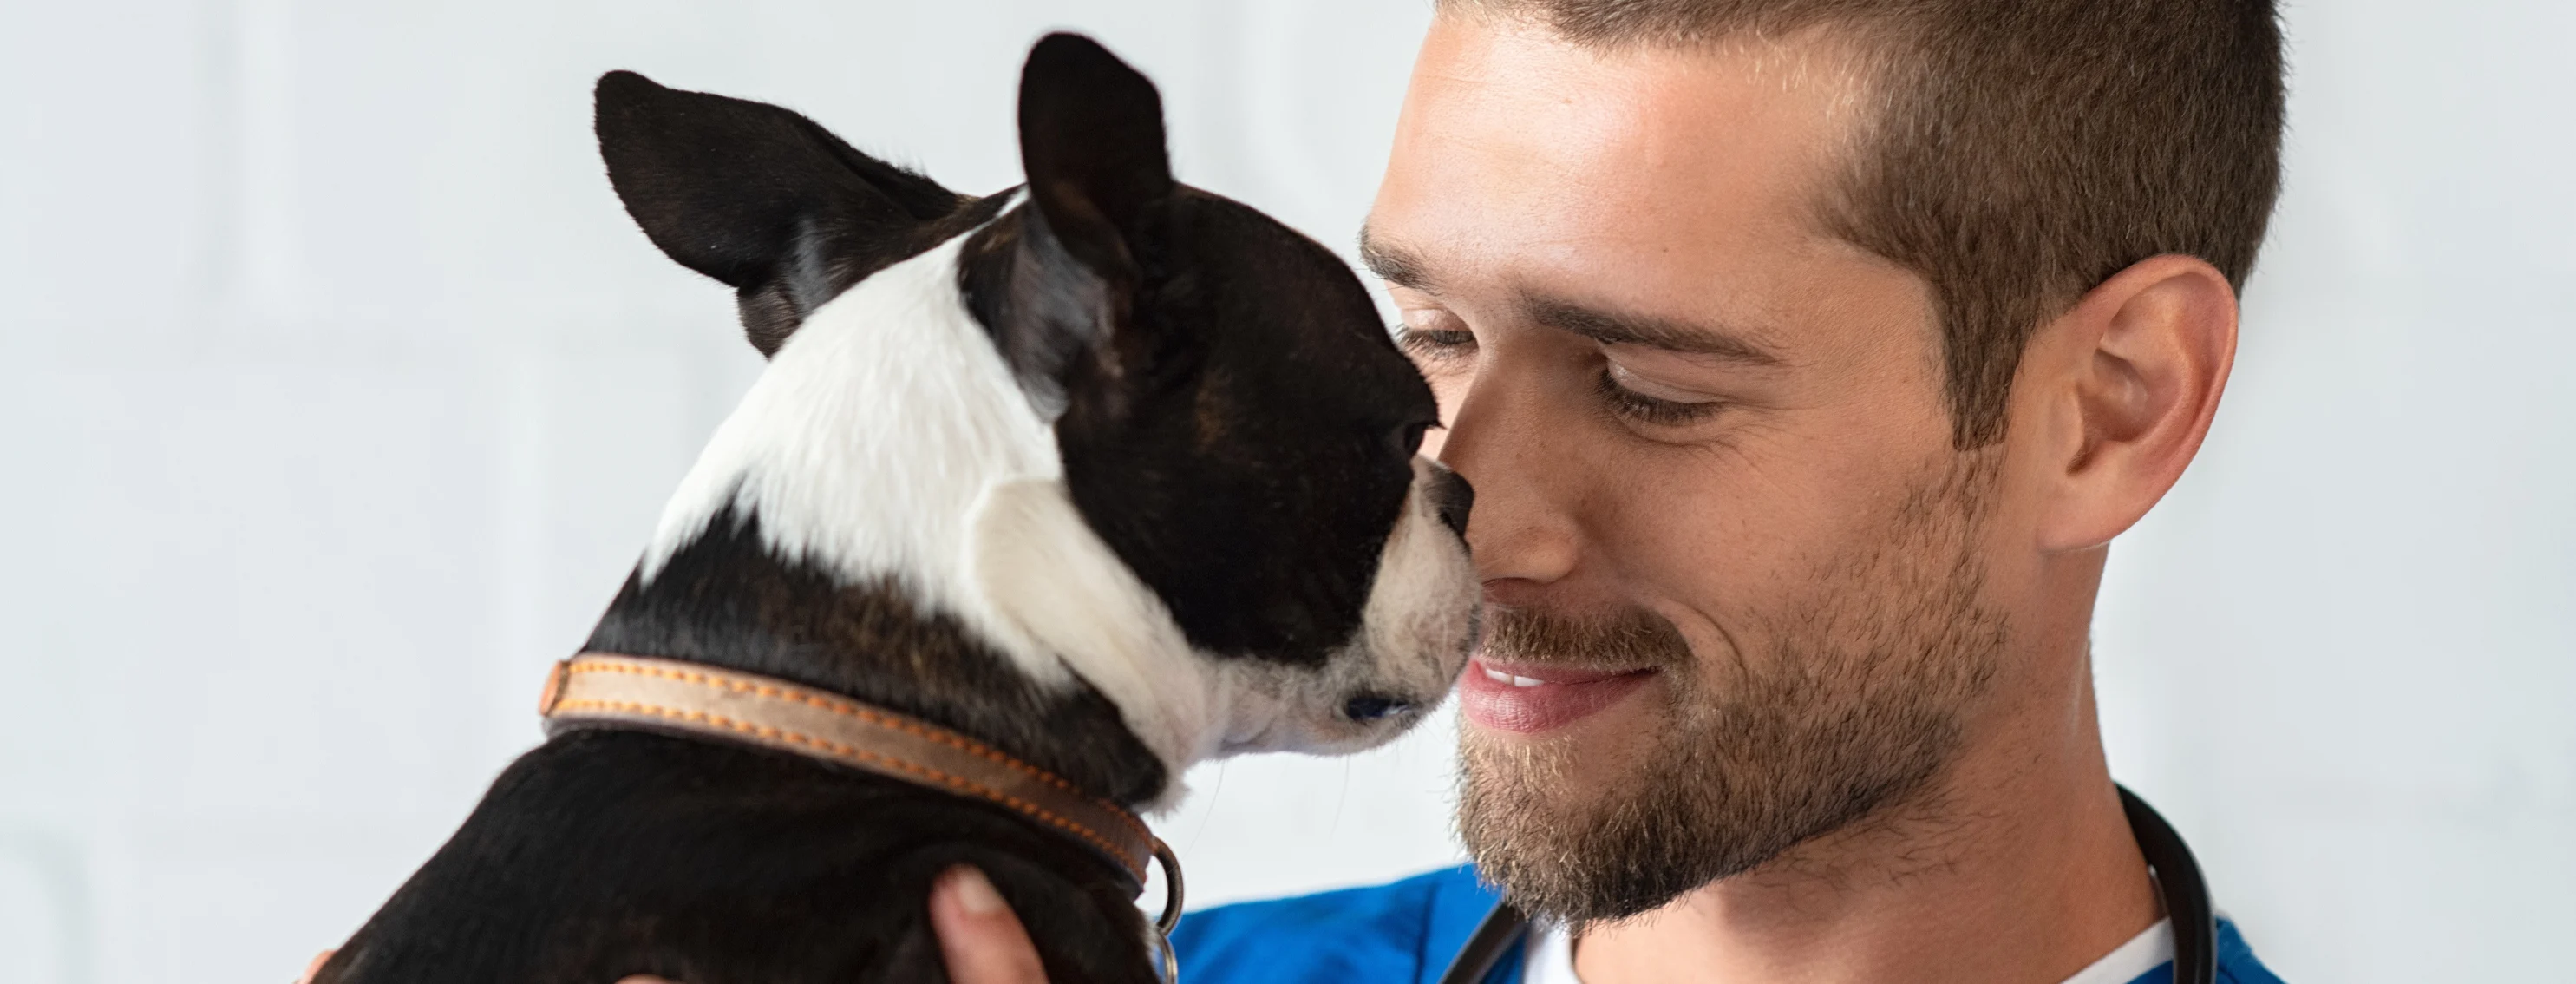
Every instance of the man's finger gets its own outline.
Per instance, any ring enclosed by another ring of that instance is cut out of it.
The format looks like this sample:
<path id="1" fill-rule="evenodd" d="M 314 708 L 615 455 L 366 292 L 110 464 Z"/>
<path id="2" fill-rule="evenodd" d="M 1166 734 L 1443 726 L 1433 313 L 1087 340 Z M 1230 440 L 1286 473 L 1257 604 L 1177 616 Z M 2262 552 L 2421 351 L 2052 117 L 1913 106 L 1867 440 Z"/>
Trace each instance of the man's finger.
<path id="1" fill-rule="evenodd" d="M 984 875 L 975 868 L 960 865 L 942 874 L 933 887 L 928 909 L 953 984 L 1045 984 L 1044 968 L 1022 924 Z"/>

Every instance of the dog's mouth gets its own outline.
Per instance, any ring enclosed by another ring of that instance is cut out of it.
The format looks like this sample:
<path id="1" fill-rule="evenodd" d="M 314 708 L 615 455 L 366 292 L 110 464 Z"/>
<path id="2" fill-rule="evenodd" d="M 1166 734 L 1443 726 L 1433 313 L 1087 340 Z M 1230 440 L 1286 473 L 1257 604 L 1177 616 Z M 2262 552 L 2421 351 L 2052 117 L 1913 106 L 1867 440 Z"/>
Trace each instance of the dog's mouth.
<path id="1" fill-rule="evenodd" d="M 1342 709 L 1343 717 L 1356 723 L 1368 724 L 1415 714 L 1423 707 L 1422 702 L 1403 697 L 1379 694 L 1360 694 L 1347 699 Z"/>

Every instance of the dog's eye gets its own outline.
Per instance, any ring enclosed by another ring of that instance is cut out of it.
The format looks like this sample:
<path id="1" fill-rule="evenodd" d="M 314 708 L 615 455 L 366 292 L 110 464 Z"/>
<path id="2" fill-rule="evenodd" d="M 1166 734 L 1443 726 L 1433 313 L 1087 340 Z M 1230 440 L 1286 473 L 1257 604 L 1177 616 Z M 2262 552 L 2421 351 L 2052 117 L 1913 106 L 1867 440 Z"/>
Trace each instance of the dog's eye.
<path id="1" fill-rule="evenodd" d="M 1416 422 L 1402 425 L 1390 433 L 1388 438 L 1390 446 L 1398 455 L 1407 458 L 1413 457 L 1419 450 L 1430 425 L 1423 422 Z"/>

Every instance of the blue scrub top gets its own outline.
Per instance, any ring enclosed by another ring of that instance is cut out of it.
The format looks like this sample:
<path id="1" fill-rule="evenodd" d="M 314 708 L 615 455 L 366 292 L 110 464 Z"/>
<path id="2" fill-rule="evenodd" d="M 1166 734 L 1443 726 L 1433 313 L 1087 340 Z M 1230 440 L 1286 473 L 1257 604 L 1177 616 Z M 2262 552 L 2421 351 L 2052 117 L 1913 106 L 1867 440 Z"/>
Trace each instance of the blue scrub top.
<path id="1" fill-rule="evenodd" d="M 1350 982 L 1434 984 L 1499 897 L 1475 878 L 1471 868 L 1461 866 L 1382 885 L 1284 899 L 1223 906 L 1186 915 L 1172 937 L 1187 984 L 1344 984 Z M 2230 921 L 2218 922 L 2218 978 L 2225 984 L 2282 984 L 2261 965 Z M 1486 978 L 1487 984 L 1511 984 L 1520 980 L 1524 956 L 1517 946 L 1507 953 Z M 2171 978 L 2169 963 L 2137 979 L 2133 984 L 2166 984 Z"/>

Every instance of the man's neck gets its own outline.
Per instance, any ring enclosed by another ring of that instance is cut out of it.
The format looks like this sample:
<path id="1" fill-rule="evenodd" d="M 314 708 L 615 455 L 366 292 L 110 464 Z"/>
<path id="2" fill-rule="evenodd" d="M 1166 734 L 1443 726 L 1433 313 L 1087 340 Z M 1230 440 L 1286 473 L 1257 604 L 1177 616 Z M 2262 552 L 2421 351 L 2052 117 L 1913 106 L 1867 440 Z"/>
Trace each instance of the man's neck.
<path id="1" fill-rule="evenodd" d="M 1703 887 L 1644 917 L 1582 930 L 1576 953 L 1577 973 L 1588 984 L 1676 981 L 1733 982 L 2059 982 L 2154 924 L 2162 913 L 2143 859 L 2128 828 L 2103 757 L 2092 695 L 2089 659 L 2080 630 L 2056 665 L 2067 669 L 1975 727 L 1966 753 L 1934 788 L 1849 829 L 1810 842 L 1759 869 Z"/>

